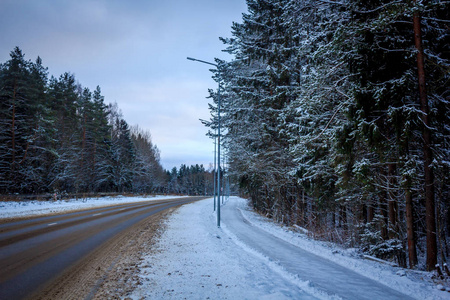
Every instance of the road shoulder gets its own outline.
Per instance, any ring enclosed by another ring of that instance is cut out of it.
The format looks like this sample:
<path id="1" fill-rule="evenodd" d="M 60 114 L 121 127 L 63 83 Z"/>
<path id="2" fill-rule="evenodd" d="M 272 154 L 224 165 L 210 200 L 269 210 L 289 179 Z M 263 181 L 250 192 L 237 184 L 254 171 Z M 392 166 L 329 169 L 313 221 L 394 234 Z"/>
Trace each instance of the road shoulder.
<path id="1" fill-rule="evenodd" d="M 123 299 L 127 297 L 136 286 L 140 284 L 140 279 L 138 275 L 139 270 L 138 265 L 143 253 L 148 253 L 154 242 L 163 230 L 163 225 L 167 217 L 173 213 L 176 208 L 170 208 L 147 218 L 109 240 L 86 257 L 81 260 L 71 267 L 55 280 L 51 282 L 39 291 L 30 297 L 31 299 Z"/>

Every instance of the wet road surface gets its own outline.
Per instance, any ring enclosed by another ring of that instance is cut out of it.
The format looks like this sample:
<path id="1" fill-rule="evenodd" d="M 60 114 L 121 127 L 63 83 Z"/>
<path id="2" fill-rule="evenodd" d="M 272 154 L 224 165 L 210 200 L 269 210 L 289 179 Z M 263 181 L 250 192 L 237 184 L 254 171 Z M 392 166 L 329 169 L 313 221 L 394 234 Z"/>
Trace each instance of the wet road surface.
<path id="1" fill-rule="evenodd" d="M 201 197 L 188 197 L 184 198 L 158 200 L 112 206 L 58 215 L 40 217 L 14 222 L 0 224 L 0 299 L 22 299 L 32 294 L 56 278 L 67 269 L 75 264 L 94 250 L 120 233 L 137 223 L 157 213 L 172 207 L 177 206 L 201 199 Z"/>

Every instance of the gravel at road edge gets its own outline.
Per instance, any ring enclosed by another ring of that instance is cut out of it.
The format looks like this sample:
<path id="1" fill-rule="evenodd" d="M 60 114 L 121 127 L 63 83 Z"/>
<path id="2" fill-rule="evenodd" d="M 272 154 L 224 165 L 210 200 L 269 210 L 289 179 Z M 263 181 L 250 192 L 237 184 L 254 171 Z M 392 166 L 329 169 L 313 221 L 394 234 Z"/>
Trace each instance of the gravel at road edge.
<path id="1" fill-rule="evenodd" d="M 168 216 L 174 212 L 177 208 L 175 207 L 156 214 L 136 224 L 129 229 L 113 238 L 97 249 L 92 253 L 49 284 L 37 293 L 30 296 L 29 299 L 127 299 L 136 286 L 142 284 L 139 275 L 139 264 L 143 256 L 152 251 L 152 245 L 164 229 L 164 222 Z"/>

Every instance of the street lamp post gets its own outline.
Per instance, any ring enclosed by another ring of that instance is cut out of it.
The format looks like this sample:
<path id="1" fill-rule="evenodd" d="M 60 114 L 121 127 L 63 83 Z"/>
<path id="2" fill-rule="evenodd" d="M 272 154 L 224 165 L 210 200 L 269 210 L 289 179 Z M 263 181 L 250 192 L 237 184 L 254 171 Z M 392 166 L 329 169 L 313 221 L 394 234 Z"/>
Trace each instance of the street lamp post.
<path id="1" fill-rule="evenodd" d="M 214 134 L 214 176 L 213 180 L 214 192 L 214 211 L 216 211 L 216 178 L 217 174 L 216 167 L 217 169 L 216 162 L 216 131 Z"/>
<path id="2" fill-rule="evenodd" d="M 214 66 L 217 68 L 218 72 L 218 83 L 219 81 L 218 90 L 218 124 L 217 145 L 217 158 L 218 162 L 217 179 L 217 196 L 218 194 L 217 201 L 217 226 L 220 227 L 220 196 L 221 192 L 220 179 L 220 134 L 221 136 L 220 129 L 220 106 L 221 108 L 220 101 L 220 79 L 221 81 L 220 71 L 218 65 L 216 64 L 201 60 L 189 57 L 186 58 L 189 60 L 195 61 Z"/>

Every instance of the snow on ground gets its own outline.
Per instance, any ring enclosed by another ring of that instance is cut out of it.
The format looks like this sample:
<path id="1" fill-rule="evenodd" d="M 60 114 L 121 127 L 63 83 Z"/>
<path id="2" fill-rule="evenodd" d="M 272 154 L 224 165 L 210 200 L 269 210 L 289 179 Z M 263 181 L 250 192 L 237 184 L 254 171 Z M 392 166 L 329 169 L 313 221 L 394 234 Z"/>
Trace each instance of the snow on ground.
<path id="1" fill-rule="evenodd" d="M 221 228 L 216 227 L 216 214 L 213 210 L 213 199 L 207 199 L 183 206 L 166 220 L 166 227 L 157 243 L 144 258 L 140 267 L 142 282 L 131 295 L 132 299 L 345 299 L 352 296 L 339 294 L 340 286 L 332 285 L 333 275 L 324 275 L 309 266 L 302 272 L 296 274 L 290 271 L 301 258 L 288 252 L 272 254 L 259 247 L 258 243 L 284 244 L 288 248 L 295 248 L 306 257 L 312 253 L 322 259 L 323 265 L 334 266 L 337 271 L 356 275 L 361 274 L 362 281 L 369 278 L 377 282 L 378 288 L 383 285 L 414 299 L 450 299 L 450 293 L 438 290 L 435 284 L 430 281 L 430 273 L 400 269 L 386 264 L 366 260 L 354 249 L 345 250 L 328 243 L 315 241 L 300 233 L 274 223 L 255 213 L 248 207 L 244 199 L 232 197 L 222 206 L 222 219 Z M 139 197 L 127 197 L 119 196 L 77 200 L 7 202 L 0 202 L 0 218 L 19 217 L 60 212 L 125 203 L 173 198 L 173 196 Z M 330 287 L 323 285 L 330 280 Z M 304 279 L 311 275 L 311 280 Z"/>
<path id="2" fill-rule="evenodd" d="M 244 251 L 226 234 L 219 228 L 217 228 L 215 215 L 211 212 L 213 208 L 213 201 L 209 199 L 184 206 L 171 216 L 167 223 L 167 227 L 158 243 L 155 253 L 146 258 L 141 267 L 141 274 L 143 283 L 130 298 L 135 299 L 279 299 L 289 299 L 294 298 L 315 299 L 303 291 L 294 283 L 279 276 L 274 276 L 273 271 L 265 262 Z"/>
<path id="3" fill-rule="evenodd" d="M 243 217 L 244 222 L 294 246 L 319 256 L 326 264 L 335 265 L 351 274 L 376 281 L 378 286 L 385 287 L 388 293 L 393 292 L 392 297 L 382 299 L 402 299 L 408 296 L 414 299 L 450 299 L 450 293 L 438 290 L 435 285 L 426 280 L 429 273 L 405 270 L 376 262 L 364 260 L 353 250 L 343 250 L 326 243 L 314 241 L 303 235 L 268 221 L 250 210 L 243 199 L 232 197 L 222 208 L 222 227 L 217 229 L 212 199 L 205 200 L 183 206 L 167 220 L 165 230 L 152 253 L 145 257 L 141 266 L 142 283 L 131 296 L 132 299 L 344 299 L 353 297 L 339 294 L 340 287 L 333 287 L 331 283 L 335 278 L 330 274 L 325 280 L 330 280 L 331 291 L 324 291 L 320 282 L 306 280 L 290 272 L 290 265 L 285 265 L 254 247 L 250 238 L 246 239 L 241 231 L 246 227 L 236 227 L 233 219 L 228 216 L 232 209 L 239 210 Z M 361 300 L 370 293 L 371 287 L 366 287 L 366 291 L 361 293 Z M 332 293 L 335 288 L 339 296 Z M 317 271 L 314 275 L 323 276 Z M 405 294 L 403 298 L 398 292 Z"/>
<path id="4" fill-rule="evenodd" d="M 64 212 L 76 210 L 93 208 L 111 205 L 122 204 L 133 202 L 137 202 L 155 200 L 159 200 L 180 197 L 178 196 L 168 196 L 156 195 L 158 196 L 134 197 L 127 197 L 123 196 L 76 199 L 49 201 L 14 201 L 0 202 L 0 219 L 5 218 L 24 217 L 43 214 Z"/>

